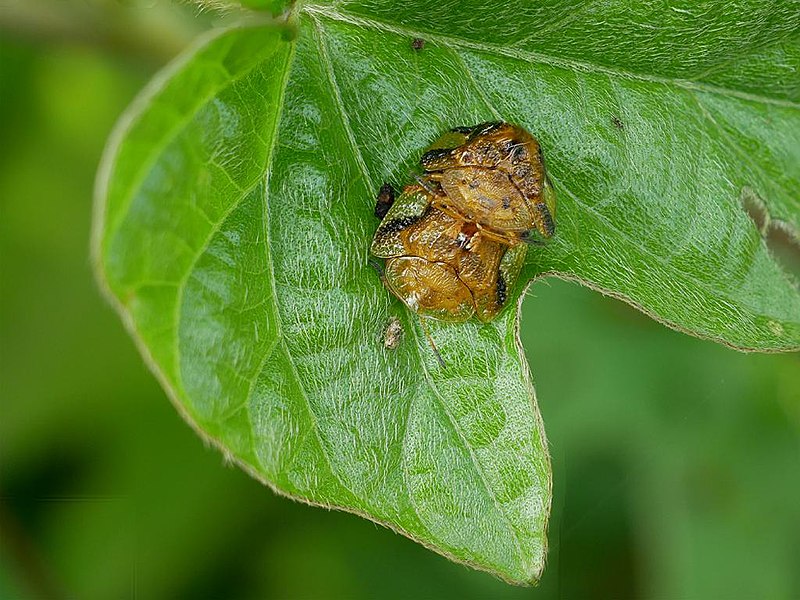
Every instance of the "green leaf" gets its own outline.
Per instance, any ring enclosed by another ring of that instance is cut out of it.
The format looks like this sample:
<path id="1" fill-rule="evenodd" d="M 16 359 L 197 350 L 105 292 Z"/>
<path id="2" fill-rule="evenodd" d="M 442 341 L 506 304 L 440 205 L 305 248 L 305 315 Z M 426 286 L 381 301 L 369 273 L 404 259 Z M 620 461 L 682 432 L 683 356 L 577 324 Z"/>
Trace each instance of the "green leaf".
<path id="1" fill-rule="evenodd" d="M 553 1 L 532 5 L 370 1 L 294 6 L 299 34 L 292 42 L 272 27 L 236 28 L 208 38 L 157 77 L 124 118 L 109 146 L 99 179 L 94 252 L 100 278 L 154 371 L 185 418 L 247 471 L 277 491 L 308 502 L 358 513 L 402 533 L 439 552 L 515 583 L 535 582 L 544 567 L 551 478 L 545 438 L 530 378 L 516 335 L 517 310 L 508 309 L 490 324 L 431 324 L 431 332 L 448 366 L 439 368 L 416 318 L 389 295 L 368 263 L 375 194 L 384 180 L 399 186 L 409 182 L 422 149 L 446 128 L 497 119 L 520 123 L 540 138 L 558 196 L 557 234 L 551 244 L 530 251 L 525 280 L 546 275 L 572 279 L 619 298 L 672 327 L 742 349 L 774 351 L 800 348 L 800 295 L 741 206 L 743 197 L 759 197 L 771 220 L 795 232 L 800 224 L 800 44 L 798 3 L 713 2 L 666 5 Z M 383 346 L 383 330 L 393 316 L 401 320 L 405 336 L 394 351 Z M 411 48 L 414 37 L 427 41 L 422 49 Z M 525 281 L 511 292 L 520 298 Z"/>

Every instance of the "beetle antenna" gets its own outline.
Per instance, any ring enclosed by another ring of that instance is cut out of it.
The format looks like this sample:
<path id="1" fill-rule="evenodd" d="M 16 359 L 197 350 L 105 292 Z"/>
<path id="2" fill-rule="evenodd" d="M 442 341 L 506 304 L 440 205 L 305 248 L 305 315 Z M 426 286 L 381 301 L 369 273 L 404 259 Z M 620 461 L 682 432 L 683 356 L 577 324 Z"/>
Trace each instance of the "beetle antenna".
<path id="1" fill-rule="evenodd" d="M 439 364 L 442 369 L 446 368 L 446 364 L 443 359 L 431 335 L 425 322 L 425 318 L 420 316 L 420 323 L 430 345 Z"/>
<path id="2" fill-rule="evenodd" d="M 417 182 L 421 186 L 432 195 L 437 195 L 437 190 L 425 179 L 414 173 L 411 173 L 412 176 Z"/>

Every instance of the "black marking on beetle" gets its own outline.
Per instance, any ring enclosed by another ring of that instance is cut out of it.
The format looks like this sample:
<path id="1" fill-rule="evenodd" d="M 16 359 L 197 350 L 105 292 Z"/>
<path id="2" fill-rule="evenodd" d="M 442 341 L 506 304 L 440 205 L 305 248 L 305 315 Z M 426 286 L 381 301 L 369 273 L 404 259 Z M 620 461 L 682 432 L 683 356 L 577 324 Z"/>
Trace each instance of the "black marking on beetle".
<path id="1" fill-rule="evenodd" d="M 519 180 L 525 179 L 531 175 L 531 170 L 530 166 L 526 163 L 518 164 L 513 166 L 513 176 Z"/>
<path id="2" fill-rule="evenodd" d="M 511 204 L 511 200 L 509 196 L 504 196 L 502 199 L 502 206 L 505 210 L 509 209 Z"/>
<path id="3" fill-rule="evenodd" d="M 514 144 L 510 150 L 510 158 L 512 163 L 516 164 L 520 161 L 527 159 L 527 152 L 522 144 Z"/>
<path id="4" fill-rule="evenodd" d="M 541 202 L 536 204 L 536 209 L 540 212 L 544 227 L 545 231 L 549 237 L 553 235 L 555 231 L 555 224 L 551 213 L 546 203 Z"/>
<path id="5" fill-rule="evenodd" d="M 461 152 L 460 161 L 462 165 L 471 165 L 475 163 L 475 158 L 472 152 L 468 151 Z"/>
<path id="6" fill-rule="evenodd" d="M 394 189 L 390 183 L 383 183 L 376 198 L 376 204 L 374 209 L 374 213 L 377 218 L 381 220 L 385 217 L 395 200 L 395 194 Z"/>
<path id="7" fill-rule="evenodd" d="M 498 275 L 496 285 L 497 302 L 498 306 L 503 306 L 507 299 L 507 285 L 502 273 L 502 271 L 498 271 Z"/>
<path id="8" fill-rule="evenodd" d="M 546 167 L 543 151 L 543 150 L 540 144 L 537 151 L 538 159 L 538 160 L 540 164 Z"/>
<path id="9" fill-rule="evenodd" d="M 501 121 L 489 121 L 475 126 L 470 136 L 472 138 L 479 137 L 487 134 L 505 125 L 505 123 Z"/>
<path id="10" fill-rule="evenodd" d="M 413 39 L 411 45 L 414 50 L 418 51 L 423 49 L 425 45 L 425 40 L 417 37 Z"/>
<path id="11" fill-rule="evenodd" d="M 514 151 L 515 146 L 517 146 L 513 140 L 507 139 L 508 140 L 503 140 L 499 143 L 501 151 L 510 154 Z"/>
<path id="12" fill-rule="evenodd" d="M 398 233 L 417 222 L 422 217 L 417 215 L 409 216 L 396 218 L 382 224 L 377 231 L 377 235 L 382 236 Z"/>
<path id="13" fill-rule="evenodd" d="M 431 163 L 439 159 L 451 155 L 451 149 L 441 148 L 437 148 L 426 151 L 422 156 L 420 160 L 421 166 L 424 168 Z"/>

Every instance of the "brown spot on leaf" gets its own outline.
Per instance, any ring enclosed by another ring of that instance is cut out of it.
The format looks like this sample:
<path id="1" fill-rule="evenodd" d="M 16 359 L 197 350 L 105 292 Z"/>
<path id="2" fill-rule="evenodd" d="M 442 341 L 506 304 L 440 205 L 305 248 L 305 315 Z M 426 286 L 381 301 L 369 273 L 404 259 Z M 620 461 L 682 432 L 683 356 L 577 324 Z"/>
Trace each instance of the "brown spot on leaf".
<path id="1" fill-rule="evenodd" d="M 795 231 L 792 230 L 791 226 L 781 221 L 770 221 L 765 238 L 767 246 L 773 256 L 790 276 L 793 280 L 796 286 L 800 287 L 800 239 Z"/>

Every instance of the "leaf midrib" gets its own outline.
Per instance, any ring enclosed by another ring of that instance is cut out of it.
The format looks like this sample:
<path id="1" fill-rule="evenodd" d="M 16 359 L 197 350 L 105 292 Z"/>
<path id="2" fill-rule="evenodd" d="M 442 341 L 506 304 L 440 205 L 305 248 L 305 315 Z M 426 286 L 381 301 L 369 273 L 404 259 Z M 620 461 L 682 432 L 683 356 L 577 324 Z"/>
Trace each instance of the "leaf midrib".
<path id="1" fill-rule="evenodd" d="M 500 518 L 504 523 L 514 541 L 520 568 L 525 571 L 525 566 L 522 562 L 525 558 L 517 529 L 513 526 L 509 517 L 486 480 L 482 467 L 472 448 L 467 442 L 460 428 L 448 408 L 428 369 L 419 349 L 422 342 L 419 338 L 416 326 L 412 321 L 412 317 L 404 313 L 403 317 L 408 328 L 413 331 L 416 342 L 414 346 L 418 362 L 422 369 L 424 380 L 439 402 L 444 412 L 447 416 L 451 427 L 463 446 L 467 450 L 470 460 L 487 495 L 492 501 Z M 340 112 L 343 125 L 347 134 L 352 153 L 358 164 L 366 185 L 371 189 L 376 189 L 354 137 L 350 124 L 350 119 L 343 102 L 332 65 L 324 39 L 324 28 L 314 15 L 309 15 L 314 24 L 320 56 L 328 75 L 332 93 L 336 104 Z M 411 412 L 411 400 L 407 410 Z M 409 499 L 412 491 L 408 489 Z M 410 415 L 405 415 L 406 421 Z"/>
<path id="2" fill-rule="evenodd" d="M 233 201 L 209 231 L 203 242 L 194 255 L 185 273 L 177 282 L 176 299 L 173 318 L 176 334 L 173 342 L 175 387 L 181 394 L 186 395 L 183 385 L 181 364 L 180 339 L 179 331 L 182 312 L 183 298 L 187 284 L 199 261 L 208 249 L 213 239 L 232 213 L 240 207 L 242 203 L 259 184 L 266 184 L 269 180 L 280 120 L 284 103 L 284 98 L 296 46 L 292 44 L 284 61 L 284 71 L 280 89 L 277 98 L 277 109 L 272 128 L 270 144 L 265 153 L 265 165 L 261 176 L 257 177 L 251 184 L 241 189 L 239 197 Z M 230 82 L 226 89 L 261 65 L 263 60 L 257 62 L 240 77 Z M 272 270 L 271 254 L 266 248 L 266 260 Z M 278 329 L 278 337 L 280 337 L 280 319 L 274 314 Z M 199 106 L 198 110 L 207 104 L 210 98 L 206 98 Z M 273 281 L 272 294 L 276 297 Z M 174 131 L 170 135 L 177 136 L 178 132 Z M 191 121 L 183 121 L 184 126 Z M 225 170 L 221 169 L 230 178 L 230 176 Z M 273 313 L 277 312 L 273 307 Z M 248 409 L 248 421 L 250 416 Z"/>
<path id="3" fill-rule="evenodd" d="M 485 42 L 476 41 L 422 29 L 416 29 L 379 20 L 343 12 L 327 6 L 314 4 L 302 4 L 301 10 L 313 15 L 315 13 L 330 19 L 355 26 L 380 30 L 411 38 L 421 38 L 445 46 L 454 46 L 512 58 L 529 63 L 539 63 L 575 71 L 601 73 L 622 79 L 627 79 L 696 90 L 729 97 L 735 97 L 743 100 L 795 109 L 800 109 L 800 102 L 769 97 L 714 85 L 692 79 L 673 78 L 634 72 L 629 70 L 566 58 Z"/>

